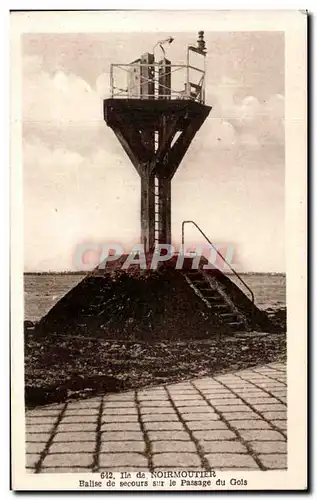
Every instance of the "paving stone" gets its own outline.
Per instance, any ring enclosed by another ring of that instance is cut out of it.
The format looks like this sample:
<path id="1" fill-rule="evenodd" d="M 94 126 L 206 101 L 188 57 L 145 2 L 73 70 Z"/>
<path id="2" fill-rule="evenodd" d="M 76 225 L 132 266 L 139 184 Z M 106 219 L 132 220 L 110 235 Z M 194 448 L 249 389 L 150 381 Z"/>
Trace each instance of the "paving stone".
<path id="1" fill-rule="evenodd" d="M 138 415 L 136 414 L 121 415 L 117 415 L 111 414 L 112 415 L 104 414 L 102 416 L 102 422 L 105 423 L 114 423 L 123 422 L 127 423 L 132 422 L 138 422 Z"/>
<path id="2" fill-rule="evenodd" d="M 49 453 L 78 453 L 89 452 L 91 453 L 95 451 L 96 445 L 95 441 L 71 441 L 67 442 L 53 442 L 49 449 Z"/>
<path id="3" fill-rule="evenodd" d="M 183 426 L 181 422 L 177 421 L 179 422 L 148 422 L 144 423 L 144 426 L 146 431 L 158 431 L 162 430 L 162 431 L 166 430 L 166 431 L 170 430 L 174 430 L 179 431 L 183 430 Z"/>
<path id="4" fill-rule="evenodd" d="M 266 398 L 245 398 L 248 404 L 255 407 L 257 405 L 262 405 L 264 404 L 268 406 L 279 404 L 279 402 L 276 398 L 270 397 Z"/>
<path id="5" fill-rule="evenodd" d="M 120 402 L 128 402 L 126 401 L 134 402 L 135 400 L 135 398 L 134 393 L 122 393 L 120 394 L 110 394 L 106 396 L 105 402 L 107 403 L 110 401 L 115 402 L 113 401 Z"/>
<path id="6" fill-rule="evenodd" d="M 179 395 L 175 395 L 172 397 L 173 401 L 191 401 L 197 403 L 198 403 L 203 400 L 203 398 L 197 395 L 187 395 L 177 394 Z"/>
<path id="7" fill-rule="evenodd" d="M 215 412 L 216 411 L 209 406 L 207 405 L 205 406 L 196 406 L 198 407 L 192 406 L 185 406 L 177 407 L 178 410 L 180 414 L 193 413 L 201 413 L 214 414 Z"/>
<path id="8" fill-rule="evenodd" d="M 187 427 L 191 430 L 215 430 L 219 429 L 224 430 L 228 430 L 227 426 L 223 421 L 219 420 L 202 420 L 198 421 L 187 421 L 186 423 Z"/>
<path id="9" fill-rule="evenodd" d="M 239 432 L 243 439 L 247 441 L 283 441 L 285 440 L 282 435 L 278 432 L 273 430 L 241 430 Z"/>
<path id="10" fill-rule="evenodd" d="M 229 389 L 233 390 L 234 393 L 237 389 L 247 389 L 252 388 L 252 384 L 248 384 L 247 382 L 242 382 L 243 381 L 239 382 L 231 382 L 226 384 Z"/>
<path id="11" fill-rule="evenodd" d="M 28 409 L 26 410 L 26 414 L 36 413 L 45 412 L 56 412 L 58 413 L 65 408 L 66 403 L 61 403 L 59 404 L 54 404 L 46 406 L 42 406 L 37 408 L 32 409 Z"/>
<path id="12" fill-rule="evenodd" d="M 222 467 L 257 467 L 255 460 L 249 455 L 245 454 L 223 453 L 213 453 L 211 454 L 207 454 L 206 457 L 211 468 L 215 468 Z"/>
<path id="13" fill-rule="evenodd" d="M 154 467 L 165 467 L 163 466 L 180 467 L 201 466 L 201 462 L 199 456 L 195 453 L 187 453 L 189 452 L 178 453 L 154 453 L 152 456 L 152 462 Z"/>
<path id="14" fill-rule="evenodd" d="M 213 378 L 218 382 L 222 383 L 233 382 L 241 379 L 240 378 L 240 377 L 233 374 L 226 374 L 222 375 L 219 375 Z"/>
<path id="15" fill-rule="evenodd" d="M 251 445 L 253 450 L 257 453 L 260 454 L 266 454 L 287 453 L 287 443 L 282 441 L 252 441 Z"/>
<path id="16" fill-rule="evenodd" d="M 197 431 L 193 431 L 194 438 L 205 441 L 218 440 L 225 440 L 236 439 L 236 437 L 235 433 L 230 430 L 218 430 Z"/>
<path id="17" fill-rule="evenodd" d="M 152 444 L 152 453 L 169 452 L 181 453 L 186 452 L 191 452 L 198 453 L 194 442 L 190 441 L 180 441 L 172 440 L 166 441 L 154 441 Z"/>
<path id="18" fill-rule="evenodd" d="M 281 389 L 285 389 L 285 385 L 282 383 L 276 380 L 269 379 L 264 381 L 262 380 L 258 382 L 257 383 L 258 386 L 262 388 L 272 388 Z"/>
<path id="19" fill-rule="evenodd" d="M 147 466 L 148 462 L 147 458 L 142 455 L 138 453 L 100 453 L 99 459 L 100 467 L 112 466 L 113 467 L 118 466 L 116 467 L 133 466 L 137 467 L 142 466 Z"/>
<path id="20" fill-rule="evenodd" d="M 250 429 L 248 430 L 255 429 L 272 429 L 270 425 L 265 421 L 261 419 L 257 420 L 242 420 L 230 421 L 231 426 L 236 428 L 237 429 Z"/>
<path id="21" fill-rule="evenodd" d="M 144 453 L 146 448 L 145 442 L 140 440 L 138 441 L 102 441 L 101 446 L 101 453 L 107 453 L 124 452 L 126 453 L 131 452 L 135 452 Z"/>
<path id="22" fill-rule="evenodd" d="M 104 403 L 104 408 L 128 408 L 135 407 L 135 401 L 107 401 L 107 399 Z"/>
<path id="23" fill-rule="evenodd" d="M 250 467 L 242 467 L 240 466 L 236 467 L 232 466 L 230 467 L 217 467 L 217 471 L 231 471 L 231 472 L 235 471 L 238 473 L 241 471 L 252 471 L 256 470 L 259 471 L 259 467 L 258 466 Z"/>
<path id="24" fill-rule="evenodd" d="M 262 413 L 268 411 L 275 411 L 279 412 L 282 411 L 286 411 L 286 409 L 285 405 L 281 404 L 257 404 L 253 405 L 256 410 Z"/>
<path id="25" fill-rule="evenodd" d="M 197 386 L 221 386 L 221 384 L 217 381 L 211 377 L 207 377 L 209 378 L 201 379 L 195 379 L 192 383 L 192 385 Z"/>
<path id="26" fill-rule="evenodd" d="M 266 392 L 261 389 L 261 388 L 253 386 L 253 387 L 237 389 L 235 391 L 236 394 L 249 396 L 252 395 L 260 395 Z"/>
<path id="27" fill-rule="evenodd" d="M 38 443 L 26 443 L 26 453 L 29 454 L 40 454 L 45 448 L 46 443 L 36 442 Z"/>
<path id="28" fill-rule="evenodd" d="M 128 466 L 124 466 L 124 471 L 127 472 L 136 472 L 134 473 L 141 472 L 150 472 L 150 469 L 147 467 L 140 467 Z M 116 467 L 108 467 L 103 466 L 102 468 L 99 468 L 99 472 L 101 472 L 105 471 L 118 473 L 118 466 Z"/>
<path id="29" fill-rule="evenodd" d="M 153 470 L 156 471 L 184 471 L 184 467 L 166 466 L 162 466 L 160 467 L 154 467 Z M 197 467 L 191 466 L 190 467 L 186 467 L 186 472 L 193 471 L 200 471 L 204 470 L 201 466 Z"/>
<path id="30" fill-rule="evenodd" d="M 164 397 L 166 396 L 166 392 L 164 388 L 148 388 L 148 389 L 136 391 L 138 396 L 144 396 L 142 395 L 149 396 L 153 395 L 155 396 L 159 396 L 163 395 Z"/>
<path id="31" fill-rule="evenodd" d="M 26 442 L 46 443 L 50 437 L 50 433 L 29 434 L 27 432 L 26 437 Z"/>
<path id="32" fill-rule="evenodd" d="M 46 457 L 43 462 L 43 467 L 62 467 L 64 466 L 69 467 L 76 466 L 87 467 L 91 466 L 93 462 L 93 454 L 83 453 L 61 453 L 53 454 L 49 453 Z"/>
<path id="33" fill-rule="evenodd" d="M 184 389 L 193 388 L 191 387 L 195 384 L 191 384 L 190 382 L 186 383 L 188 382 L 181 383 L 183 382 L 179 383 L 177 383 L 168 385 L 166 386 L 168 390 L 179 389 Z"/>
<path id="34" fill-rule="evenodd" d="M 71 416 L 66 416 L 62 418 L 61 423 L 63 424 L 82 423 L 86 423 L 86 422 L 97 424 L 97 415 L 69 415 Z"/>
<path id="35" fill-rule="evenodd" d="M 282 430 L 287 430 L 287 420 L 271 420 L 271 423 L 277 427 Z"/>
<path id="36" fill-rule="evenodd" d="M 258 391 L 256 392 L 249 392 L 247 393 L 239 392 L 239 396 L 246 400 L 248 400 L 252 398 L 254 398 L 259 399 L 257 398 L 264 399 L 268 399 L 273 397 L 269 394 L 262 391 Z"/>
<path id="37" fill-rule="evenodd" d="M 96 440 L 96 436 L 97 436 L 96 432 L 58 432 L 54 437 L 53 442 L 68 442 L 87 441 L 91 441 L 95 442 Z"/>
<path id="38" fill-rule="evenodd" d="M 287 455 L 283 454 L 263 454 L 258 457 L 264 466 L 268 469 L 286 469 L 287 467 Z"/>
<path id="39" fill-rule="evenodd" d="M 79 423 L 65 423 L 67 424 L 60 423 L 57 428 L 58 433 L 59 432 L 91 432 L 96 430 L 96 423 L 83 423 L 77 422 Z"/>
<path id="40" fill-rule="evenodd" d="M 166 394 L 158 395 L 150 394 L 148 395 L 142 395 L 138 396 L 139 401 L 141 401 L 148 400 L 157 402 L 158 405 L 160 401 L 168 400 L 168 396 Z"/>
<path id="41" fill-rule="evenodd" d="M 221 418 L 216 413 L 212 413 L 208 412 L 210 413 L 184 413 L 182 414 L 182 418 L 184 421 L 205 420 L 218 420 Z"/>
<path id="42" fill-rule="evenodd" d="M 176 382 L 169 384 L 168 388 L 169 387 L 177 387 L 190 386 L 191 384 L 191 382 L 187 382 L 185 379 L 184 381 Z M 194 379 L 197 380 L 198 382 L 205 379 L 203 378 L 199 377 L 201 378 Z M 184 347 L 186 344 L 187 343 L 184 343 Z"/>
<path id="43" fill-rule="evenodd" d="M 68 404 L 67 409 L 71 409 L 88 408 L 99 408 L 101 403 L 101 398 L 99 401 L 93 400 L 95 401 L 85 400 L 76 402 L 72 402 Z"/>
<path id="44" fill-rule="evenodd" d="M 152 407 L 156 405 L 156 402 L 154 402 L 150 400 L 142 400 L 140 403 L 141 408 L 146 407 Z M 165 401 L 160 401 L 159 406 L 160 408 L 165 407 L 171 407 L 172 409 L 172 405 L 170 401 L 168 400 L 163 400 Z"/>
<path id="45" fill-rule="evenodd" d="M 202 394 L 206 396 L 208 395 L 213 396 L 219 398 L 224 397 L 228 397 L 233 394 L 232 393 L 229 389 L 221 388 L 217 389 L 207 388 L 200 389 L 200 390 Z"/>
<path id="46" fill-rule="evenodd" d="M 27 416 L 26 419 L 26 425 L 34 427 L 38 425 L 48 425 L 53 426 L 57 419 L 57 416 L 53 415 L 54 416 L 47 416 L 35 417 Z"/>
<path id="47" fill-rule="evenodd" d="M 272 396 L 275 396 L 279 401 L 284 402 L 282 401 L 286 399 L 286 394 L 280 394 L 272 393 Z"/>
<path id="48" fill-rule="evenodd" d="M 38 453 L 32 453 L 30 454 L 26 454 L 26 467 L 32 468 L 33 467 L 34 467 L 39 460 L 40 458 L 40 454 Z"/>
<path id="49" fill-rule="evenodd" d="M 172 421 L 179 421 L 177 414 L 174 412 L 175 413 L 165 414 L 160 413 L 154 414 L 143 414 L 142 417 L 142 421 L 145 422 L 156 422 L 163 421 L 161 422 Z"/>
<path id="50" fill-rule="evenodd" d="M 217 406 L 217 410 L 221 412 L 227 412 L 225 413 L 232 412 L 247 412 L 252 411 L 250 407 L 244 404 L 241 404 L 239 405 L 234 404 L 230 406 L 227 405 L 223 406 Z"/>
<path id="51" fill-rule="evenodd" d="M 280 412 L 274 412 L 268 411 L 270 412 L 262 412 L 263 417 L 268 420 L 285 420 L 287 417 L 287 413 L 286 411 Z"/>
<path id="52" fill-rule="evenodd" d="M 192 386 L 203 388 L 201 387 L 210 387 L 208 386 L 215 387 L 223 387 L 221 383 L 210 377 L 209 377 L 204 380 L 200 379 L 194 379 L 191 383 Z"/>
<path id="53" fill-rule="evenodd" d="M 78 467 L 74 466 L 76 467 L 47 467 L 41 468 L 40 474 L 41 473 L 46 473 L 44 474 L 53 473 L 79 473 L 92 472 L 92 467 L 88 468 L 89 467 Z"/>
<path id="54" fill-rule="evenodd" d="M 269 393 L 270 392 L 283 395 L 287 395 L 287 389 L 286 387 L 284 388 L 275 388 L 270 389 Z"/>
<path id="55" fill-rule="evenodd" d="M 210 405 L 205 401 L 203 399 L 199 402 L 187 400 L 185 401 L 174 401 L 174 403 L 177 408 L 177 409 L 181 410 L 184 408 L 205 408 L 212 409 Z M 204 410 L 199 410 L 202 411 Z"/>
<path id="56" fill-rule="evenodd" d="M 64 412 L 64 417 L 75 416 L 75 415 L 80 416 L 95 416 L 97 417 L 99 413 L 99 408 L 77 408 L 73 409 L 66 409 L 65 414 Z"/>
<path id="57" fill-rule="evenodd" d="M 194 389 L 176 389 L 178 390 L 172 389 L 174 390 L 169 389 L 170 396 L 173 398 L 176 395 L 196 395 L 197 397 L 197 391 Z"/>
<path id="58" fill-rule="evenodd" d="M 225 419 L 229 421 L 234 420 L 247 420 L 260 419 L 260 416 L 255 413 L 250 409 L 250 411 L 246 412 L 223 412 L 222 414 Z"/>
<path id="59" fill-rule="evenodd" d="M 238 441 L 201 441 L 201 447 L 204 453 L 248 453 L 247 448 L 243 444 Z"/>
<path id="60" fill-rule="evenodd" d="M 129 431 L 119 431 L 117 432 L 102 432 L 101 439 L 101 441 L 131 441 L 129 440 L 138 441 L 143 441 L 143 435 L 141 431 L 133 431 L 135 432 Z"/>
<path id="61" fill-rule="evenodd" d="M 287 405 L 287 399 L 288 398 L 284 397 L 279 396 L 279 400 L 286 405 Z"/>
<path id="62" fill-rule="evenodd" d="M 175 440 L 190 440 L 190 438 L 187 432 L 183 431 L 163 431 L 160 430 L 156 431 L 152 431 L 148 432 L 148 436 L 151 442 L 152 441 Z"/>
<path id="63" fill-rule="evenodd" d="M 137 408 L 136 406 L 134 407 L 126 408 L 104 407 L 102 414 L 103 415 L 129 415 L 134 414 L 132 415 L 137 415 Z"/>
<path id="64" fill-rule="evenodd" d="M 218 410 L 218 406 L 222 406 L 237 405 L 242 406 L 246 404 L 240 399 L 236 397 L 232 397 L 234 398 L 224 399 L 209 399 L 209 400 L 213 406 L 215 406 Z"/>
<path id="65" fill-rule="evenodd" d="M 175 411 L 171 404 L 170 408 L 166 406 L 162 407 L 143 407 L 143 405 L 140 409 L 140 412 L 142 415 L 155 413 L 158 414 L 158 413 L 167 414 L 175 413 Z"/>
<path id="66" fill-rule="evenodd" d="M 52 423 L 46 424 L 39 423 L 37 424 L 31 424 L 26 426 L 26 428 L 27 432 L 31 434 L 46 433 L 50 433 L 54 427 Z"/>
<path id="67" fill-rule="evenodd" d="M 140 426 L 139 422 L 124 422 L 126 423 L 121 422 L 115 423 L 117 422 L 107 423 L 103 422 L 101 428 L 102 431 L 136 431 L 140 430 Z"/>
<path id="68" fill-rule="evenodd" d="M 61 409 L 35 409 L 33 410 L 28 410 L 26 413 L 26 417 L 35 417 L 39 418 L 43 416 L 47 417 L 51 416 L 52 417 L 56 417 L 61 413 Z"/>

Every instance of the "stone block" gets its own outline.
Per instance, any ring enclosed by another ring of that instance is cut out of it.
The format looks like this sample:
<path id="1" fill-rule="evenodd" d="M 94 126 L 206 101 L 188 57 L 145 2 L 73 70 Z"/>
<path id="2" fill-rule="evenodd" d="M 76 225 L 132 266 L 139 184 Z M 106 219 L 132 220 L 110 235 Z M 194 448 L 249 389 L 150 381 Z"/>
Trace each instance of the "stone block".
<path id="1" fill-rule="evenodd" d="M 178 453 L 154 453 L 152 457 L 153 467 L 163 467 L 167 466 L 174 467 L 184 467 L 186 468 L 191 466 L 195 466 L 200 467 L 201 463 L 199 456 L 195 453 Z"/>

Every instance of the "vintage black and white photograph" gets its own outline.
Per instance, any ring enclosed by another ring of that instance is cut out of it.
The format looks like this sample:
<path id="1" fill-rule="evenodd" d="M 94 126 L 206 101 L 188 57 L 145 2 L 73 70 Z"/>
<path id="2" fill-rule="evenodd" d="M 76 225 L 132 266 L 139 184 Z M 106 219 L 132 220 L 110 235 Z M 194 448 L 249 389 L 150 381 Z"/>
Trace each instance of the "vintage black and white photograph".
<path id="1" fill-rule="evenodd" d="M 287 489 L 291 437 L 288 378 L 290 367 L 288 351 L 289 323 L 296 313 L 289 303 L 293 290 L 304 303 L 304 288 L 297 288 L 289 278 L 290 252 L 304 240 L 287 243 L 288 179 L 299 186 L 306 167 L 298 162 L 289 176 L 286 123 L 296 120 L 297 126 L 305 127 L 305 113 L 287 116 L 285 96 L 289 75 L 286 69 L 286 43 L 287 11 L 279 14 L 280 29 L 257 23 L 268 14 L 257 12 L 255 26 L 212 24 L 221 12 L 203 15 L 184 14 L 184 29 L 167 10 L 155 24 L 155 12 L 151 13 L 152 25 L 140 20 L 128 31 L 124 21 L 134 13 L 99 13 L 104 19 L 103 29 L 68 29 L 70 12 L 59 12 L 59 19 L 65 20 L 65 29 L 54 29 L 54 13 L 46 12 L 46 24 L 41 24 L 41 13 L 31 12 L 31 28 L 20 33 L 20 101 L 21 195 L 22 311 L 20 339 L 23 380 L 23 418 L 20 422 L 21 458 L 28 485 L 51 483 L 50 489 L 62 489 L 54 477 L 72 478 L 71 489 L 181 490 L 249 489 L 254 471 L 265 490 L 270 472 L 283 473 L 275 489 Z M 305 33 L 305 15 L 293 12 L 299 31 Z M 303 357 L 299 361 L 296 370 L 305 372 Z M 305 339 L 305 322 L 303 318 L 299 334 Z M 305 400 L 300 418 L 305 421 Z M 303 473 L 297 483 L 304 487 Z M 293 195 L 291 203 L 302 202 Z"/>

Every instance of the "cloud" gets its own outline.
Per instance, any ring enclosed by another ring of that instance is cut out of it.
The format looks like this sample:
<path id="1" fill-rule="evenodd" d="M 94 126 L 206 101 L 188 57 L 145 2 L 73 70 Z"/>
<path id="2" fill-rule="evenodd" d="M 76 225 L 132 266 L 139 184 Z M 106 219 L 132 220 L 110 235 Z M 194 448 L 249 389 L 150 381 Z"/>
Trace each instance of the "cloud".
<path id="1" fill-rule="evenodd" d="M 207 100 L 213 107 L 212 113 L 215 119 L 222 120 L 222 123 L 230 123 L 236 133 L 234 141 L 224 141 L 225 146 L 241 146 L 253 149 L 263 147 L 269 145 L 284 145 L 284 96 L 277 94 L 271 96 L 265 101 L 261 101 L 256 97 L 252 95 L 241 97 L 241 84 L 235 80 L 227 78 L 223 78 L 219 84 L 207 87 L 206 92 Z"/>
<path id="2" fill-rule="evenodd" d="M 113 155 L 99 147 L 88 156 L 63 148 L 55 148 L 46 144 L 38 139 L 23 142 L 24 188 L 25 260 L 27 269 L 74 269 L 73 257 L 76 246 L 84 241 L 94 242 L 111 240 L 120 244 L 133 241 L 139 233 L 139 197 L 140 185 L 138 176 L 128 161 L 123 161 L 121 155 Z"/>
<path id="3" fill-rule="evenodd" d="M 26 56 L 24 60 L 23 77 L 23 133 L 25 138 L 31 138 L 38 137 L 44 141 L 58 147 L 67 146 L 80 152 L 93 149 L 101 143 L 111 150 L 116 149 L 115 142 L 112 137 L 112 132 L 108 130 L 103 119 L 103 99 L 109 96 L 109 79 L 107 73 L 100 74 L 95 85 L 91 86 L 88 82 L 73 73 L 68 73 L 59 69 L 51 73 L 43 70 L 43 63 L 40 56 Z"/>

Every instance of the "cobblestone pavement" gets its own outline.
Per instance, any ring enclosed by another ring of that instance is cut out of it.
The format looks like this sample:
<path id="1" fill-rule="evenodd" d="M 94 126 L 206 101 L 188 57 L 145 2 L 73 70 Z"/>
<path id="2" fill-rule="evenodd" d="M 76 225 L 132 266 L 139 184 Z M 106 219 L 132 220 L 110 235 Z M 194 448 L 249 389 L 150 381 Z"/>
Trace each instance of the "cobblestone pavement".
<path id="1" fill-rule="evenodd" d="M 29 472 L 42 473 L 60 472 L 137 471 L 152 471 L 158 469 L 179 468 L 207 470 L 211 468 L 218 470 L 267 470 L 287 468 L 287 453 L 286 366 L 278 362 L 212 377 L 199 378 L 173 384 L 108 395 L 29 410 L 26 415 L 27 468 Z"/>

